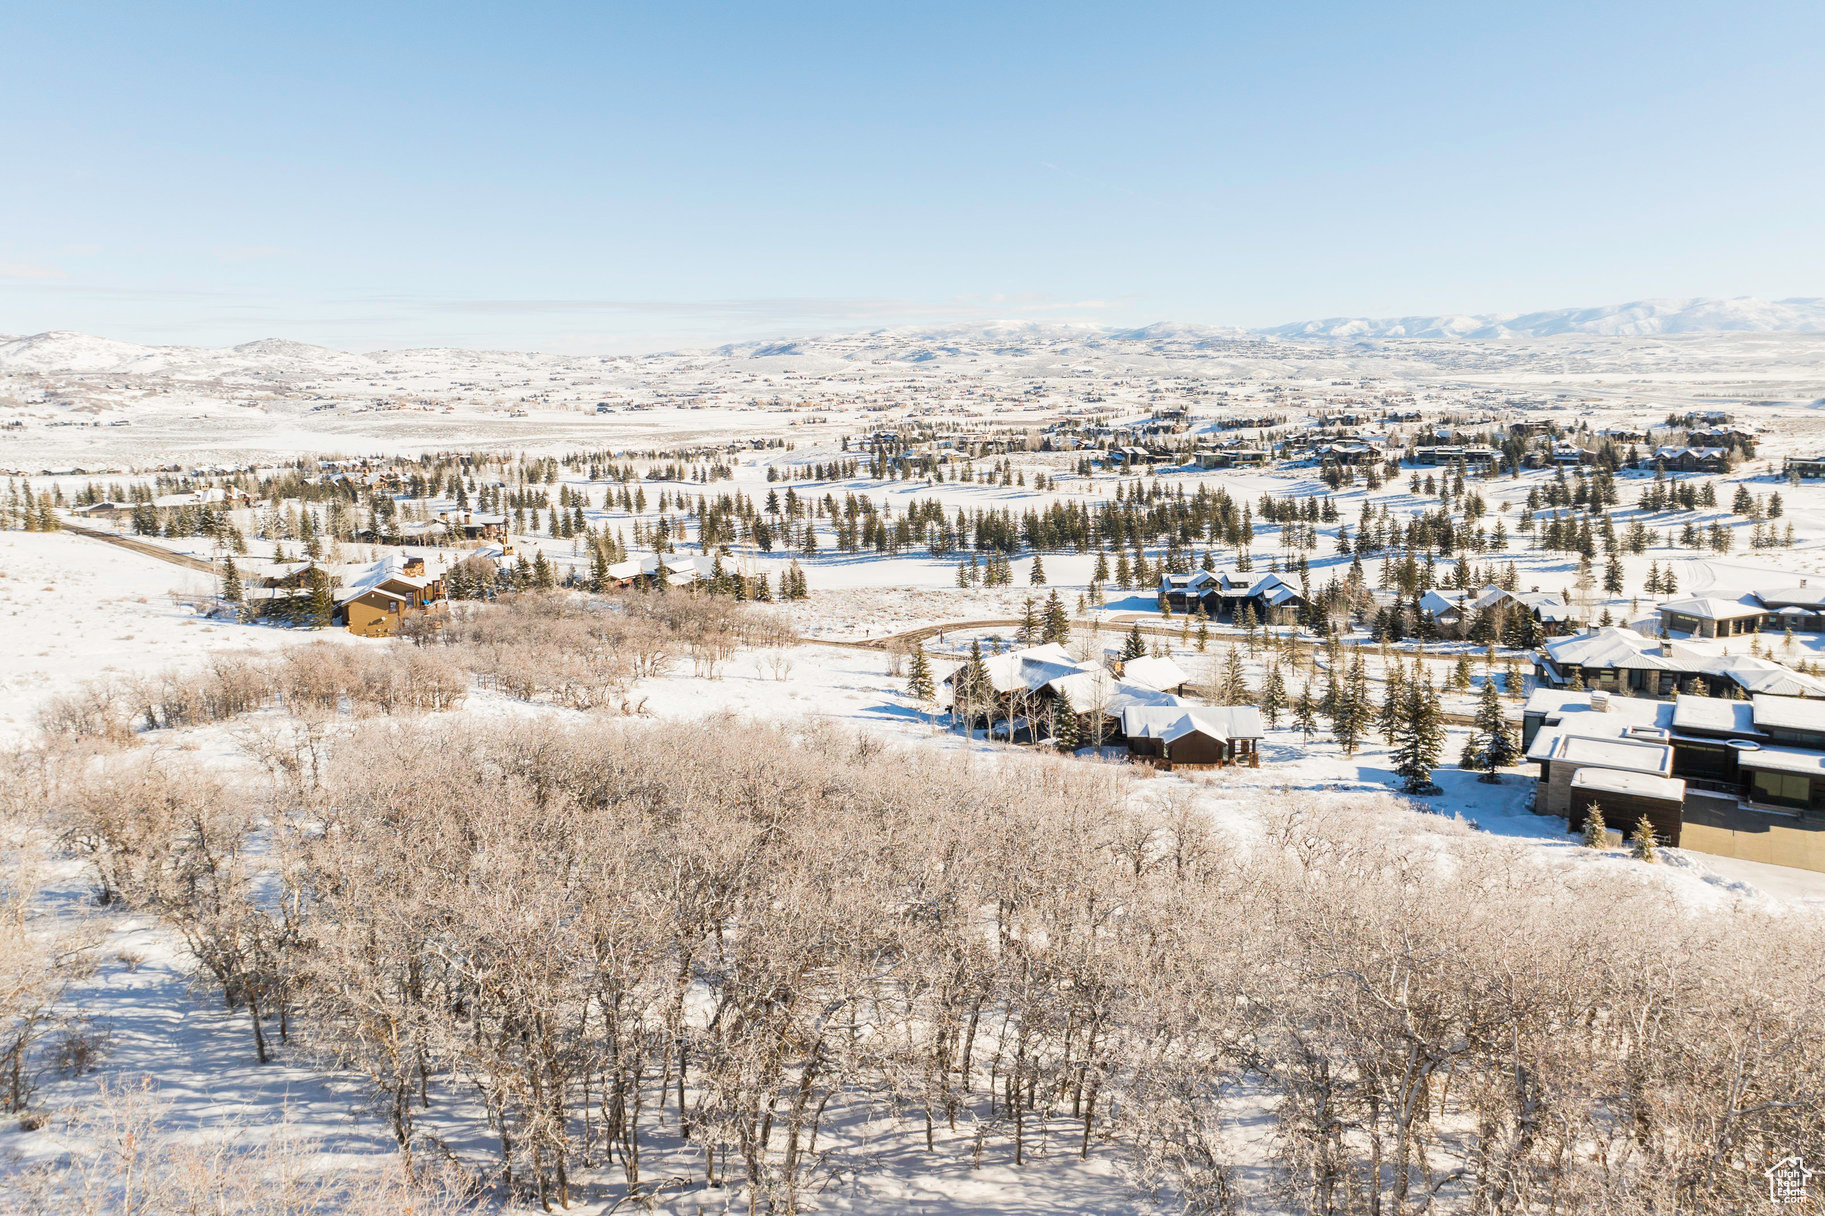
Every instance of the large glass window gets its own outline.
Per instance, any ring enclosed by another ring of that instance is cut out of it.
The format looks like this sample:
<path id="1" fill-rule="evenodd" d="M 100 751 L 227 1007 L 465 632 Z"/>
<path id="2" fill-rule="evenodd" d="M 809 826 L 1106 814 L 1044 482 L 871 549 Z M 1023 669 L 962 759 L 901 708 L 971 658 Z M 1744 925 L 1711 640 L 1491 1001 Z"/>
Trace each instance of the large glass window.
<path id="1" fill-rule="evenodd" d="M 1772 804 L 1806 809 L 1811 803 L 1811 782 L 1806 776 L 1757 770 L 1753 773 L 1752 786 L 1752 796 L 1754 800 Z"/>

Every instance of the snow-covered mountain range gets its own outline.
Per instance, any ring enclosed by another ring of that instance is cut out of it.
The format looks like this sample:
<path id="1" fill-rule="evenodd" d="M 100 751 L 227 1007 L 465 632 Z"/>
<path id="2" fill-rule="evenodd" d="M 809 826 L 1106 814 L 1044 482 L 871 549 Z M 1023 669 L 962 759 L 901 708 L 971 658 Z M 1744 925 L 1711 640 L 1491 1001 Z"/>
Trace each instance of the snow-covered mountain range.
<path id="1" fill-rule="evenodd" d="M 1256 331 L 1274 337 L 1294 339 L 1446 339 L 1533 338 L 1572 335 L 1624 337 L 1722 332 L 1825 332 L 1825 298 L 1793 298 L 1771 301 L 1747 297 L 1725 300 L 1700 298 L 1653 300 L 1591 308 L 1563 309 L 1521 314 L 1450 315 L 1385 318 L 1334 318 L 1294 323 Z"/>
<path id="2" fill-rule="evenodd" d="M 1012 321 L 930 328 L 887 329 L 823 337 L 730 344 L 695 357 L 772 359 L 823 358 L 847 361 L 889 361 L 916 364 L 952 358 L 1090 353 L 1262 352 L 1265 342 L 1331 343 L 1340 341 L 1525 339 L 1573 335 L 1612 337 L 1760 332 L 1825 333 L 1825 298 L 1794 298 L 1775 301 L 1742 298 L 1654 300 L 1602 307 L 1517 314 L 1415 316 L 1396 318 L 1330 318 L 1253 330 L 1164 322 L 1135 329 Z M 498 370 L 598 366 L 618 360 L 588 356 L 440 349 L 354 353 L 280 339 L 267 339 L 224 348 L 138 345 L 64 330 L 0 338 L 0 373 L 155 375 L 179 379 L 286 380 L 461 368 Z"/>

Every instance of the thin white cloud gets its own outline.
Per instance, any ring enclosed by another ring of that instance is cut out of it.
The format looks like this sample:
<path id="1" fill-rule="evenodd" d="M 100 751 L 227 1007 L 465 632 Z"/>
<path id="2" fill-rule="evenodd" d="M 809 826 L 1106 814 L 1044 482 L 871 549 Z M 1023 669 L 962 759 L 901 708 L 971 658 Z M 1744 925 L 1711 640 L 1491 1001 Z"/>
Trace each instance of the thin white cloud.
<path id="1" fill-rule="evenodd" d="M 18 263 L 0 262 L 0 278 L 33 281 L 49 281 L 65 279 L 69 277 L 68 273 L 59 268 Z"/>

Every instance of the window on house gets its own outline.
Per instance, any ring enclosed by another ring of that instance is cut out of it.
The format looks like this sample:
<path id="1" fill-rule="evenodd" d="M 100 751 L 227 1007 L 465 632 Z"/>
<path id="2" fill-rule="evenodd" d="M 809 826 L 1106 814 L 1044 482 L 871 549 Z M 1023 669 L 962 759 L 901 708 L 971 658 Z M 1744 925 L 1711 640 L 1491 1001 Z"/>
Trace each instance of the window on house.
<path id="1" fill-rule="evenodd" d="M 1754 800 L 1777 805 L 1805 808 L 1811 805 L 1811 784 L 1809 778 L 1801 775 L 1785 774 L 1758 770 L 1753 773 L 1752 788 Z"/>

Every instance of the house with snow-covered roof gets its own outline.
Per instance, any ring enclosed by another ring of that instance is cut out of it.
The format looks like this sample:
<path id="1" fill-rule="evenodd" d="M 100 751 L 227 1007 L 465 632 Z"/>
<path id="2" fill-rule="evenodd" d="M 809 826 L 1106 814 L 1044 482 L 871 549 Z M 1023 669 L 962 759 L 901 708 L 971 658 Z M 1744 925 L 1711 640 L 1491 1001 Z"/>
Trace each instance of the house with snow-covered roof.
<path id="1" fill-rule="evenodd" d="M 1259 710 L 1253 706 L 1187 706 L 1137 707 L 1124 710 L 1121 727 L 1131 756 L 1168 770 L 1179 767 L 1221 767 L 1231 765 L 1259 766 L 1258 742 L 1265 732 Z"/>
<path id="2" fill-rule="evenodd" d="M 356 575 L 336 598 L 336 613 L 349 632 L 366 637 L 396 637 L 404 622 L 420 614 L 441 609 L 446 601 L 443 579 L 428 573 L 423 557 L 390 555 Z"/>
<path id="3" fill-rule="evenodd" d="M 1825 699 L 1825 682 L 1769 660 L 1747 655 L 1712 654 L 1674 641 L 1659 641 L 1619 627 L 1602 627 L 1583 633 L 1547 640 L 1536 654 L 1535 669 L 1540 685 L 1560 689 L 1576 684 L 1625 696 L 1667 697 L 1679 692 L 1703 692 L 1709 695 L 1752 695 L 1757 693 Z"/>
<path id="4" fill-rule="evenodd" d="M 1575 831 L 1592 803 L 1599 807 L 1610 829 L 1626 831 L 1646 813 L 1661 841 L 1682 848 L 1825 872 L 1825 701 L 1759 694 L 1747 700 L 1681 695 L 1670 703 L 1615 697 L 1604 692 L 1540 689 L 1531 695 L 1523 711 L 1523 742 L 1528 760 L 1540 766 L 1534 806 L 1539 813 L 1563 816 Z"/>
<path id="5" fill-rule="evenodd" d="M 1117 677 L 1099 663 L 1079 661 L 1063 646 L 1053 643 L 983 655 L 982 664 L 989 688 L 976 696 L 983 703 L 973 708 L 976 716 L 994 721 L 1050 723 L 1063 704 L 1077 717 L 1079 738 L 1099 741 L 1122 738 L 1122 715 L 1131 708 L 1171 708 L 1185 704 L 1175 694 Z M 943 678 L 941 685 L 950 690 L 956 706 L 956 688 L 968 664 L 961 665 Z M 1011 726 L 1009 735 L 1022 733 Z"/>
<path id="6" fill-rule="evenodd" d="M 1196 570 L 1185 574 L 1169 573 L 1162 576 L 1159 593 L 1175 611 L 1189 612 L 1201 606 L 1210 619 L 1234 622 L 1243 607 L 1251 609 L 1257 622 L 1264 624 L 1293 624 L 1307 602 L 1303 588 L 1293 576 L 1271 572 L 1258 574 L 1233 570 L 1210 571 Z"/>
<path id="7" fill-rule="evenodd" d="M 1663 602 L 1657 606 L 1662 630 L 1670 635 L 1708 638 L 1734 636 L 1761 631 L 1825 632 L 1825 580 L 1815 586 L 1803 577 L 1797 584 L 1758 589 L 1734 598 L 1691 596 Z"/>

